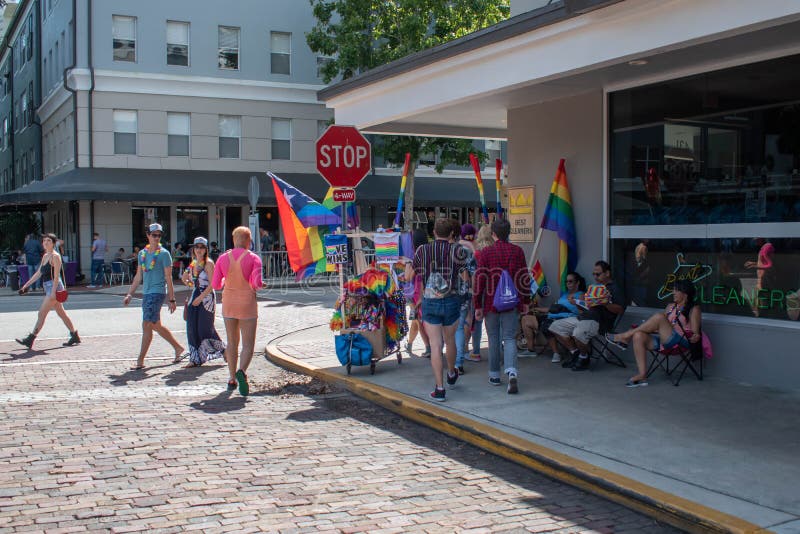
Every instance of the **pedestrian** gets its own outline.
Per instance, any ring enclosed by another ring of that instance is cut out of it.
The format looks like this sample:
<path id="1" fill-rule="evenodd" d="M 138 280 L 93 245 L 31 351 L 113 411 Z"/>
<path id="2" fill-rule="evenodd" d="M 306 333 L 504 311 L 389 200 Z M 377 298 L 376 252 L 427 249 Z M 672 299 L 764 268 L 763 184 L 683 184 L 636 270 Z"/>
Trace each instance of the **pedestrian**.
<path id="1" fill-rule="evenodd" d="M 212 285 L 215 290 L 223 289 L 222 304 L 227 340 L 226 358 L 229 370 L 228 390 L 238 387 L 241 395 L 246 396 L 250 393 L 246 372 L 253 357 L 258 314 L 256 298 L 256 290 L 263 287 L 261 257 L 249 251 L 252 241 L 252 236 L 249 228 L 241 226 L 234 229 L 232 233 L 234 248 L 221 255 L 213 272 Z M 240 339 L 243 346 L 239 355 L 239 345 Z"/>
<path id="2" fill-rule="evenodd" d="M 510 224 L 507 219 L 497 219 L 490 224 L 494 244 L 480 251 L 477 262 L 478 266 L 475 276 L 474 297 L 475 314 L 476 320 L 485 319 L 485 327 L 489 344 L 489 383 L 496 386 L 501 385 L 501 348 L 503 369 L 508 378 L 507 394 L 516 394 L 518 390 L 518 377 L 516 336 L 519 325 L 519 314 L 527 305 L 530 284 L 524 252 L 520 247 L 509 242 Z M 494 299 L 503 271 L 506 271 L 513 281 L 518 297 L 516 308 L 505 311 L 498 311 L 494 305 Z"/>
<path id="3" fill-rule="evenodd" d="M 37 268 L 40 264 L 44 250 L 41 241 L 37 238 L 35 234 L 31 233 L 26 238 L 23 247 L 25 262 L 25 264 L 29 266 L 29 276 L 33 276 L 33 270 Z M 37 281 L 33 287 L 35 289 L 41 287 L 41 282 Z"/>
<path id="4" fill-rule="evenodd" d="M 61 277 L 62 269 L 62 261 L 61 256 L 55 248 L 57 239 L 55 235 L 49 233 L 43 235 L 42 242 L 44 254 L 41 259 L 37 270 L 19 291 L 20 295 L 24 294 L 29 287 L 41 279 L 44 287 L 44 298 L 39 309 L 37 321 L 33 330 L 28 336 L 22 339 L 16 339 L 17 342 L 31 349 L 34 341 L 43 326 L 49 312 L 54 309 L 69 330 L 70 337 L 62 346 L 71 346 L 82 342 L 63 306 L 56 298 L 56 291 L 64 291 L 64 283 Z"/>
<path id="5" fill-rule="evenodd" d="M 170 344 L 174 350 L 175 356 L 172 363 L 178 363 L 183 359 L 184 349 L 175 338 L 169 329 L 161 323 L 160 314 L 165 298 L 165 293 L 168 298 L 168 307 L 170 314 L 176 310 L 176 303 L 171 273 L 172 260 L 169 252 L 161 246 L 160 239 L 163 235 L 163 227 L 157 223 L 153 223 L 148 227 L 147 236 L 149 244 L 139 253 L 137 270 L 128 292 L 124 298 L 123 303 L 126 307 L 130 303 L 133 293 L 141 282 L 142 288 L 142 328 L 143 332 L 140 351 L 136 364 L 130 370 L 139 370 L 144 368 L 144 360 L 152 341 L 154 331 Z"/>
<path id="6" fill-rule="evenodd" d="M 86 287 L 91 288 L 102 287 L 104 280 L 104 271 L 105 255 L 108 250 L 107 242 L 100 238 L 100 234 L 96 232 L 93 235 L 93 239 L 91 249 L 92 256 L 91 265 L 91 283 Z"/>
<path id="7" fill-rule="evenodd" d="M 474 302 L 473 304 L 473 315 L 471 339 L 472 343 L 472 349 L 466 357 L 466 361 L 474 362 L 478 362 L 482 361 L 480 348 L 483 328 L 483 319 L 479 320 L 474 317 Z M 487 224 L 483 224 L 478 231 L 474 241 L 474 245 L 476 264 L 481 250 L 493 245 L 491 227 Z"/>
<path id="8" fill-rule="evenodd" d="M 211 242 L 210 245 L 209 254 L 208 254 L 211 259 L 215 262 L 216 262 L 219 257 L 221 252 L 218 246 L 217 242 Z"/>
<path id="9" fill-rule="evenodd" d="M 428 336 L 422 324 L 421 306 L 422 300 L 422 287 L 420 277 L 408 282 L 412 284 L 413 288 L 413 295 L 410 300 L 409 327 L 408 340 L 406 344 L 406 351 L 411 355 L 413 351 L 413 344 L 418 334 L 419 334 L 423 341 L 425 346 L 425 350 L 420 356 L 426 358 L 430 358 L 430 344 Z M 419 229 L 415 229 L 412 233 L 412 239 L 414 251 L 428 242 L 426 231 Z"/>
<path id="10" fill-rule="evenodd" d="M 447 365 L 447 382 L 451 387 L 455 385 L 459 375 L 455 365 L 457 351 L 455 337 L 462 299 L 458 294 L 459 278 L 466 279 L 466 266 L 463 259 L 457 253 L 457 246 L 450 242 L 453 226 L 448 218 L 438 218 L 434 225 L 434 242 L 425 244 L 417 249 L 412 263 L 406 265 L 406 280 L 413 281 L 416 276 L 421 277 L 423 290 L 422 309 L 423 325 L 428 335 L 431 348 L 431 364 L 435 382 L 435 388 L 430 394 L 431 399 L 440 402 L 445 400 L 445 391 L 443 385 L 443 340 L 445 347 L 445 354 Z"/>
<path id="11" fill-rule="evenodd" d="M 192 251 L 192 260 L 188 268 L 182 275 L 182 280 L 185 285 L 193 288 L 191 296 L 186 300 L 184 316 L 187 324 L 187 336 L 190 356 L 189 363 L 184 367 L 197 367 L 210 360 L 224 357 L 225 344 L 220 338 L 215 327 L 215 315 L 216 295 L 211 284 L 214 271 L 214 261 L 208 257 L 208 240 L 202 236 L 194 239 Z"/>
<path id="12" fill-rule="evenodd" d="M 471 333 L 474 321 L 474 311 L 472 295 L 472 278 L 477 268 L 474 252 L 473 242 L 475 235 L 475 228 L 470 224 L 465 224 L 463 228 L 457 220 L 453 219 L 450 223 L 453 225 L 452 242 L 456 244 L 458 256 L 465 262 L 468 279 L 459 279 L 459 286 L 458 295 L 462 299 L 458 325 L 454 335 L 457 349 L 456 366 L 460 376 L 465 373 L 464 364 L 469 348 L 467 338 Z"/>
<path id="13" fill-rule="evenodd" d="M 259 230 L 260 236 L 260 248 L 261 252 L 267 252 L 271 250 L 274 244 L 274 240 L 270 232 L 265 229 L 262 226 Z"/>

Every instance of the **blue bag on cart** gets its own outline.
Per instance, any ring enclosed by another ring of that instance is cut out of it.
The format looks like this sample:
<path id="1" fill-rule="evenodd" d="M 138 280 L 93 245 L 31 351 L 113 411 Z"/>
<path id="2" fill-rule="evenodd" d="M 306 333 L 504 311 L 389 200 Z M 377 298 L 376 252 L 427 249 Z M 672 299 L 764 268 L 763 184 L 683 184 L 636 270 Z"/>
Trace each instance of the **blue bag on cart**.
<path id="1" fill-rule="evenodd" d="M 372 346 L 366 338 L 360 334 L 356 333 L 349 333 L 335 336 L 335 342 L 336 354 L 341 364 L 346 365 L 350 363 L 357 366 L 366 365 L 370 365 L 372 358 L 373 350 Z"/>

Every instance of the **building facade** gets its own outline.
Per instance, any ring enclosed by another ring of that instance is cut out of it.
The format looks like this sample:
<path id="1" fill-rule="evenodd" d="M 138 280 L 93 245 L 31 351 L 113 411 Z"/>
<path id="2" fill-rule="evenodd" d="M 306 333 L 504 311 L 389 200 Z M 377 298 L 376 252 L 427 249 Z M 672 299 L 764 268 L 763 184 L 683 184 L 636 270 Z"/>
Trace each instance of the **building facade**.
<path id="1" fill-rule="evenodd" d="M 21 174 L 0 193 L 0 203 L 17 207 L 31 206 L 43 212 L 43 227 L 64 237 L 67 256 L 79 258 L 84 271 L 89 265 L 90 236 L 97 231 L 107 239 L 111 250 L 144 244 L 146 223 L 156 220 L 165 227 L 165 243 L 190 242 L 198 234 L 226 245 L 231 228 L 247 222 L 249 211 L 247 195 L 250 176 L 260 177 L 259 224 L 277 234 L 280 230 L 273 190 L 264 173 L 269 169 L 320 201 L 328 188 L 315 169 L 315 140 L 333 119 L 333 113 L 317 100 L 317 92 L 324 88 L 318 68 L 327 60 L 314 54 L 305 43 L 305 34 L 315 22 L 308 2 L 235 2 L 220 11 L 218 2 L 185 0 L 156 2 L 41 0 L 20 4 L 41 29 L 41 53 L 36 47 L 30 69 L 41 77 L 39 92 L 32 93 L 36 128 L 27 128 L 40 137 L 38 146 L 24 149 L 38 160 Z M 421 167 L 417 204 L 464 219 L 475 217 L 478 200 L 472 172 L 453 170 L 448 179 L 460 179 L 468 191 L 452 196 L 447 182 Z M 389 169 L 379 159 L 368 185 L 358 188 L 362 227 L 368 229 L 387 224 L 399 189 L 400 168 Z M 14 95 L 22 95 L 26 89 L 15 86 Z M 15 23 L 21 29 L 27 19 Z M 486 194 L 494 195 L 491 183 Z"/>
<path id="2" fill-rule="evenodd" d="M 800 331 L 800 154 L 798 113 L 800 49 L 800 5 L 792 1 L 747 2 L 662 0 L 571 0 L 544 2 L 529 1 L 511 2 L 514 17 L 493 27 L 322 90 L 321 95 L 338 119 L 367 131 L 377 128 L 416 134 L 449 130 L 452 134 L 507 138 L 510 186 L 535 186 L 536 218 L 540 219 L 559 160 L 565 158 L 577 229 L 580 273 L 588 275 L 595 260 L 608 259 L 627 296 L 626 324 L 640 320 L 670 302 L 672 282 L 682 278 L 693 281 L 704 313 L 704 327 L 716 346 L 708 368 L 714 376 L 747 383 L 796 390 L 795 372 L 800 370 L 792 348 Z M 554 233 L 545 232 L 537 252 L 549 279 L 557 280 L 557 242 Z M 474 120 L 474 109 L 481 109 L 480 120 Z"/>

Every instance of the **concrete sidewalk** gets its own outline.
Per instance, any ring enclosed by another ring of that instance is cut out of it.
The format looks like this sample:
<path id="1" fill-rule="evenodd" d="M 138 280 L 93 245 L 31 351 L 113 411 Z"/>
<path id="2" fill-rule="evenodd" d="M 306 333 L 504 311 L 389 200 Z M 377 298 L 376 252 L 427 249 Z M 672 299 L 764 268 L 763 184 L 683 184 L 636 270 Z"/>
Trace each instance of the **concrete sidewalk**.
<path id="1" fill-rule="evenodd" d="M 333 333 L 324 324 L 278 338 L 267 347 L 268 357 L 280 365 L 344 385 L 350 390 L 389 409 L 477 445 L 505 457 L 688 530 L 750 532 L 765 529 L 780 533 L 800 532 L 800 395 L 734 384 L 708 377 L 702 383 L 687 375 L 678 388 L 672 386 L 667 376 L 655 374 L 648 387 L 628 389 L 622 386 L 633 371 L 597 362 L 589 372 L 576 373 L 550 362 L 548 357 L 520 359 L 520 394 L 508 395 L 505 387 L 492 387 L 487 381 L 486 346 L 482 363 L 465 362 L 467 372 L 448 393 L 445 404 L 428 401 L 433 382 L 429 360 L 405 354 L 401 366 L 393 356 L 378 363 L 376 375 L 369 375 L 369 367 L 354 368 L 349 378 L 334 354 Z"/>

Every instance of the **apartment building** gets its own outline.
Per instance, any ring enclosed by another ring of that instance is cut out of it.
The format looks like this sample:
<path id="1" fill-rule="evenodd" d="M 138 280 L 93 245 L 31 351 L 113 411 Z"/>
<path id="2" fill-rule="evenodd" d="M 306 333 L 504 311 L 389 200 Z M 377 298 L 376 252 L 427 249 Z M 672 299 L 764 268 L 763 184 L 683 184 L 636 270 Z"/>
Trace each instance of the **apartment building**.
<path id="1" fill-rule="evenodd" d="M 263 174 L 270 169 L 319 200 L 328 188 L 315 169 L 314 142 L 334 114 L 317 100 L 317 92 L 324 88 L 318 69 L 328 59 L 314 54 L 304 40 L 314 21 L 309 3 L 286 0 L 266 3 L 253 0 L 225 3 L 191 0 L 129 2 L 120 0 L 28 0 L 19 5 L 41 27 L 41 53 L 34 47 L 42 91 L 33 95 L 36 114 L 28 107 L 41 138 L 35 167 L 28 166 L 28 182 L 16 180 L 0 191 L 0 203 L 42 209 L 44 227 L 65 238 L 67 254 L 80 258 L 82 269 L 88 268 L 91 233 L 98 232 L 107 238 L 112 249 L 144 243 L 144 225 L 155 220 L 164 225 L 167 243 L 188 242 L 199 234 L 224 244 L 232 228 L 248 220 L 247 184 L 252 175 L 261 178 L 260 225 L 279 233 L 278 215 L 271 185 Z M 399 169 L 386 170 L 376 161 L 377 171 L 358 192 L 363 225 L 369 228 L 386 223 L 399 187 Z M 417 189 L 419 206 L 446 208 L 465 218 L 477 207 L 478 198 L 471 173 L 454 170 L 468 187 L 454 194 L 444 177 L 430 177 Z"/>

